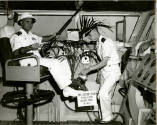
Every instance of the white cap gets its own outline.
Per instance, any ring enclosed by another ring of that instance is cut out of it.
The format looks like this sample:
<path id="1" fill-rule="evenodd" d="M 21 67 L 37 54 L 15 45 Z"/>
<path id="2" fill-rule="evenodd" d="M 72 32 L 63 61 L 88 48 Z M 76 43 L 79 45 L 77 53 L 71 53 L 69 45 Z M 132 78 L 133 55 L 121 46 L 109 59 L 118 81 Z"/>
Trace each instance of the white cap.
<path id="1" fill-rule="evenodd" d="M 10 20 L 14 19 L 14 12 L 13 11 L 9 11 L 8 13 L 8 17 L 6 17 Z"/>
<path id="2" fill-rule="evenodd" d="M 21 23 L 20 23 L 23 19 L 28 18 L 32 18 L 33 19 L 33 23 L 37 22 L 36 21 L 36 18 L 29 13 L 23 13 L 20 17 L 18 21 L 18 26 L 19 24 L 21 27 Z"/>
<path id="3" fill-rule="evenodd" d="M 14 22 L 17 22 L 18 18 L 18 13 L 13 11 L 8 11 L 8 12 L 7 16 L 8 20 L 14 20 Z"/>

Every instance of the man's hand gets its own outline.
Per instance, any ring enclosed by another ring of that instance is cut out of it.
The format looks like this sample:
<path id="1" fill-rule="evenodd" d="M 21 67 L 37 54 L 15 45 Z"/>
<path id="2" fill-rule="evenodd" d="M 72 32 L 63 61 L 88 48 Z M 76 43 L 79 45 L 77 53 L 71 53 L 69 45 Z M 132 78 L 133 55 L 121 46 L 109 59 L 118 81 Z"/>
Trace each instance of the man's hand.
<path id="1" fill-rule="evenodd" d="M 60 35 L 56 33 L 52 34 L 57 38 L 55 39 L 59 39 Z"/>
<path id="2" fill-rule="evenodd" d="M 54 34 L 46 36 L 43 36 L 42 38 L 42 42 L 47 42 L 52 41 L 59 38 L 60 35 L 56 33 L 54 33 Z"/>
<path id="3" fill-rule="evenodd" d="M 36 49 L 40 48 L 40 44 L 39 43 L 35 43 L 31 45 L 32 50 L 38 50 Z"/>

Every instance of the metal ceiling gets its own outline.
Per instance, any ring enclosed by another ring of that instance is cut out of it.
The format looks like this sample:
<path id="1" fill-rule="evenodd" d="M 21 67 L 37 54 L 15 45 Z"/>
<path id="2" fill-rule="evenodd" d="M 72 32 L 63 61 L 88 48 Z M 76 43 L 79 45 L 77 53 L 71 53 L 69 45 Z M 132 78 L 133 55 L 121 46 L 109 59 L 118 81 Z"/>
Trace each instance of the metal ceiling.
<path id="1" fill-rule="evenodd" d="M 154 6 L 155 2 L 153 0 L 147 1 L 120 1 L 116 0 L 114 1 L 84 1 L 84 3 L 82 9 L 85 11 L 144 11 L 153 10 L 155 5 Z M 7 8 L 9 8 L 13 10 L 76 10 L 75 3 L 75 1 L 6 1 L 0 1 L 0 10 L 4 10 Z"/>

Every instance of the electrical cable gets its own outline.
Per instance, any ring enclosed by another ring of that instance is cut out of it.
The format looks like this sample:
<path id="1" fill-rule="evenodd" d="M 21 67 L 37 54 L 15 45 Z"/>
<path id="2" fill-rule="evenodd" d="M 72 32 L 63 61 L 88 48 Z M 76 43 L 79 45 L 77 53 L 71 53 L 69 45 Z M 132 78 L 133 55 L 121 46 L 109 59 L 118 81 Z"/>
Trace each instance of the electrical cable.
<path id="1" fill-rule="evenodd" d="M 75 72 L 79 65 L 81 61 L 81 59 L 80 57 L 79 61 L 76 66 L 74 70 L 74 72 Z"/>
<path id="2" fill-rule="evenodd" d="M 117 81 L 113 92 L 111 98 L 112 99 L 114 95 L 116 88 L 118 84 L 118 83 Z"/>
<path id="3" fill-rule="evenodd" d="M 126 98 L 127 94 L 128 94 L 129 86 L 129 85 L 123 88 L 121 88 L 117 91 L 122 95 L 123 99 Z M 122 125 L 123 123 L 125 125 L 125 123 L 124 117 L 121 113 L 117 112 L 113 112 L 113 114 L 117 114 L 116 115 L 113 120 L 116 120 L 119 115 L 122 119 L 123 121 Z M 126 81 L 129 82 L 132 80 L 130 79 L 128 80 Z M 122 104 L 121 102 L 121 108 L 122 106 L 123 102 Z"/>
<path id="4" fill-rule="evenodd" d="M 124 116 L 118 112 L 116 112 L 112 113 L 116 115 L 113 120 L 114 122 L 116 120 L 119 115 L 122 119 L 122 124 L 125 125 L 124 118 Z"/>
<path id="5" fill-rule="evenodd" d="M 70 110 L 75 112 L 76 110 L 73 109 L 69 107 L 65 101 L 64 102 L 65 106 Z"/>
<path id="6" fill-rule="evenodd" d="M 88 111 L 87 110 L 87 115 L 90 121 L 90 123 L 93 123 L 93 121 Z"/>
<path id="7" fill-rule="evenodd" d="M 97 120 L 98 118 L 100 117 L 96 115 L 94 110 L 93 113 L 93 114 Z"/>

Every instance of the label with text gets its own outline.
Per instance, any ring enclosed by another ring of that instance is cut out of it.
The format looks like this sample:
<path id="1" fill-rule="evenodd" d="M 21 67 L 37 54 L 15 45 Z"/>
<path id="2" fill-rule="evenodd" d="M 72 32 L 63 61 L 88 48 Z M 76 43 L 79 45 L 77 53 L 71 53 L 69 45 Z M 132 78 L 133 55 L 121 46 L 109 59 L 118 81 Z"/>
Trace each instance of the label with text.
<path id="1" fill-rule="evenodd" d="M 97 99 L 96 95 L 97 95 L 96 91 L 83 91 L 79 93 L 77 97 L 78 107 L 88 106 L 92 106 L 97 105 Z"/>

